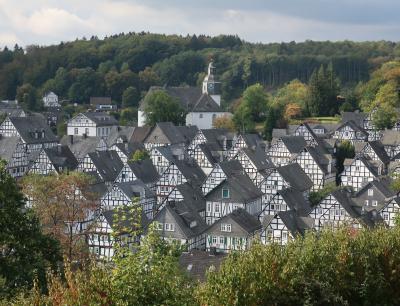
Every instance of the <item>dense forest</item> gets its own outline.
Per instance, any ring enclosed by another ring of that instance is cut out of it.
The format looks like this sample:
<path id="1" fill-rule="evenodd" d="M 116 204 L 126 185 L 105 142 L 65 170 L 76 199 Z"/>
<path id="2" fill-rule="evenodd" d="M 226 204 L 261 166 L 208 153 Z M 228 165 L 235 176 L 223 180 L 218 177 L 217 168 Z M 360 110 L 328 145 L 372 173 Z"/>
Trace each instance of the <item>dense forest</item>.
<path id="1" fill-rule="evenodd" d="M 39 97 L 45 92 L 51 90 L 57 93 L 62 99 L 78 103 L 88 103 L 90 96 L 110 96 L 118 104 L 122 104 L 124 95 L 133 107 L 150 85 L 196 85 L 201 81 L 205 73 L 207 63 L 212 57 L 216 64 L 219 78 L 223 83 L 223 100 L 225 106 L 240 96 L 244 89 L 253 84 L 259 83 L 268 90 L 273 90 L 296 78 L 304 83 L 308 82 L 314 70 L 318 69 L 321 65 L 331 65 L 343 88 L 352 87 L 359 82 L 368 80 L 369 74 L 383 63 L 394 59 L 400 55 L 400 44 L 386 41 L 372 42 L 320 42 L 308 41 L 300 43 L 293 42 L 261 44 L 248 43 L 236 36 L 190 36 L 164 35 L 144 33 L 130 33 L 115 35 L 101 39 L 94 37 L 43 47 L 34 45 L 28 46 L 24 49 L 17 45 L 11 50 L 5 47 L 0 53 L 0 99 L 13 99 L 27 92 L 34 92 Z M 40 108 L 33 100 L 30 108 Z"/>

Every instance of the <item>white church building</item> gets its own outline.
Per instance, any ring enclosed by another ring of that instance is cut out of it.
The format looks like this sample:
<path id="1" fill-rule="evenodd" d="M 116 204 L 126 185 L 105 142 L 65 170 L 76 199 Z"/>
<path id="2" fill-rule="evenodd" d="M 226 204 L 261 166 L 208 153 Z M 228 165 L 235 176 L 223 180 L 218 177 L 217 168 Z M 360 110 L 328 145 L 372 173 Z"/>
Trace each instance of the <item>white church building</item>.
<path id="1" fill-rule="evenodd" d="M 196 126 L 200 129 L 208 129 L 213 128 L 213 123 L 216 118 L 226 116 L 232 116 L 232 113 L 224 111 L 221 107 L 221 82 L 216 81 L 215 74 L 216 69 L 212 62 L 208 65 L 208 73 L 203 82 L 202 88 L 192 87 L 162 87 L 152 86 L 147 94 L 148 95 L 157 90 L 164 90 L 171 96 L 177 99 L 181 104 L 186 113 L 186 126 Z M 138 111 L 138 126 L 140 127 L 146 125 L 146 118 L 144 110 L 145 106 L 144 104 L 145 99 L 143 99 Z"/>

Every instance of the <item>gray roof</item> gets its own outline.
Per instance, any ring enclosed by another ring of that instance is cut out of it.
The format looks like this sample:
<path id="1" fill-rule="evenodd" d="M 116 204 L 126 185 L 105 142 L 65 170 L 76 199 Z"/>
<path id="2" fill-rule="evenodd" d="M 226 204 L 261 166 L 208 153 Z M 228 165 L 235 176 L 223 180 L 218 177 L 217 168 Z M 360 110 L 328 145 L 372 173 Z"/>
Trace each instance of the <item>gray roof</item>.
<path id="1" fill-rule="evenodd" d="M 136 180 L 132 182 L 116 183 L 118 184 L 114 184 L 123 191 L 126 196 L 130 199 L 132 199 L 136 197 L 141 197 L 142 195 L 146 198 L 150 197 L 155 196 L 154 192 L 149 189 L 141 180 Z"/>
<path id="2" fill-rule="evenodd" d="M 291 210 L 295 210 L 299 216 L 307 216 L 311 210 L 310 203 L 304 198 L 303 193 L 299 191 L 292 188 L 288 188 L 278 191 L 277 193 L 281 195 L 285 202 L 290 208 Z"/>
<path id="3" fill-rule="evenodd" d="M 345 122 L 339 126 L 338 126 L 336 130 L 340 130 L 342 128 L 346 126 L 350 126 L 355 132 L 358 132 L 364 134 L 364 136 L 368 136 L 368 132 L 362 127 L 358 125 L 358 124 L 351 120 L 346 122 Z"/>
<path id="4" fill-rule="evenodd" d="M 1 137 L 0 140 L 0 158 L 5 160 L 7 162 L 11 161 L 13 155 L 16 149 L 18 144 L 22 142 L 21 141 L 19 137 L 15 136 L 13 137 Z"/>
<path id="5" fill-rule="evenodd" d="M 189 144 L 197 134 L 198 132 L 199 131 L 197 126 L 176 126 L 176 128 L 181 134 L 184 138 L 185 139 L 185 143 Z"/>
<path id="6" fill-rule="evenodd" d="M 61 145 L 67 145 L 75 156 L 79 159 L 81 159 L 85 157 L 89 152 L 95 152 L 98 145 L 102 138 L 98 137 L 88 137 L 80 136 L 64 135 L 60 141 Z"/>
<path id="7" fill-rule="evenodd" d="M 257 217 L 254 216 L 248 213 L 245 209 L 241 208 L 238 208 L 229 214 L 225 217 L 221 218 L 221 222 L 226 218 L 230 217 L 233 220 L 244 230 L 248 233 L 251 234 L 255 232 L 257 230 L 261 228 L 261 224 Z"/>
<path id="8" fill-rule="evenodd" d="M 378 141 L 373 141 L 369 142 L 370 145 L 373 150 L 381 161 L 385 164 L 389 163 L 390 162 L 390 158 L 385 150 L 383 144 L 380 142 L 382 141 L 376 140 Z"/>
<path id="9" fill-rule="evenodd" d="M 238 160 L 234 159 L 230 160 L 219 163 L 219 165 L 220 167 L 225 174 L 225 175 L 229 177 L 230 176 L 242 173 L 243 175 L 244 171 L 244 170 L 242 166 Z"/>
<path id="10" fill-rule="evenodd" d="M 261 143 L 263 143 L 263 139 L 262 138 L 259 134 L 251 133 L 252 134 L 249 133 L 245 134 L 241 134 L 242 137 L 248 148 L 254 149 Z"/>
<path id="11" fill-rule="evenodd" d="M 86 113 L 81 113 L 85 116 L 96 123 L 97 125 L 102 126 L 117 126 L 118 124 L 118 122 L 114 117 L 107 114 L 103 112 L 84 112 Z"/>
<path id="12" fill-rule="evenodd" d="M 123 164 L 121 160 L 116 151 L 98 151 L 89 153 L 88 154 L 96 168 L 100 174 L 103 179 L 107 182 L 114 182 L 123 167 Z"/>
<path id="13" fill-rule="evenodd" d="M 288 211 L 283 211 L 278 213 L 279 217 L 294 237 L 300 235 L 304 235 L 307 230 L 309 230 L 313 229 L 314 225 L 314 221 L 313 219 L 309 217 L 299 216 L 296 211 L 290 210 Z"/>
<path id="14" fill-rule="evenodd" d="M 175 160 L 175 162 L 174 163 L 179 170 L 188 182 L 194 186 L 199 186 L 203 183 L 206 178 L 205 174 L 202 170 L 197 164 L 194 160 Z"/>
<path id="15" fill-rule="evenodd" d="M 190 207 L 195 211 L 199 212 L 205 211 L 206 207 L 206 204 L 204 196 L 199 188 L 195 188 L 190 184 L 186 182 L 186 183 L 178 185 L 176 188 L 181 194 L 182 195 L 185 202 Z"/>
<path id="16" fill-rule="evenodd" d="M 287 136 L 288 134 L 288 133 L 287 129 L 279 128 L 274 128 L 272 132 L 272 138 L 280 138 L 284 136 Z"/>
<path id="17" fill-rule="evenodd" d="M 324 148 L 320 146 L 315 146 L 317 147 L 306 147 L 306 149 L 310 154 L 314 160 L 321 169 L 325 174 L 328 173 L 328 166 L 331 162 L 333 158 Z M 336 169 L 331 169 L 332 173 Z"/>
<path id="18" fill-rule="evenodd" d="M 160 129 L 165 136 L 168 140 L 169 144 L 173 144 L 184 143 L 188 140 L 182 133 L 182 130 L 178 129 L 172 122 L 160 122 L 156 124 L 156 125 L 153 129 L 147 136 L 144 141 L 146 143 L 154 143 L 158 144 L 159 142 L 158 138 L 154 138 L 151 133 L 156 129 Z"/>
<path id="19" fill-rule="evenodd" d="M 300 191 L 304 191 L 308 190 L 313 186 L 313 182 L 311 180 L 298 163 L 294 163 L 283 166 L 275 168 L 278 172 L 283 178 L 292 188 L 297 190 Z"/>
<path id="20" fill-rule="evenodd" d="M 17 130 L 21 137 L 27 144 L 42 143 L 54 142 L 58 142 L 58 139 L 47 124 L 46 120 L 43 119 L 43 116 L 33 115 L 26 117 L 9 117 L 9 119 Z"/>
<path id="21" fill-rule="evenodd" d="M 189 252 L 184 252 L 180 255 L 179 262 L 180 267 L 181 266 L 182 270 L 189 274 L 189 276 L 196 280 L 203 282 L 206 280 L 206 273 L 210 268 L 211 266 L 215 268 L 216 271 L 218 271 L 221 264 L 227 255 L 222 253 L 216 255 L 212 255 L 208 252 L 197 250 L 192 250 Z"/>
<path id="22" fill-rule="evenodd" d="M 143 183 L 147 184 L 155 182 L 159 179 L 159 175 L 151 160 L 149 159 L 144 159 L 144 160 L 132 162 L 133 161 L 128 161 L 128 165 L 134 174 L 136 178 L 140 179 Z"/>
<path id="23" fill-rule="evenodd" d="M 284 136 L 280 138 L 285 145 L 291 154 L 292 153 L 298 153 L 302 151 L 307 145 L 307 144 L 303 136 Z"/>
<path id="24" fill-rule="evenodd" d="M 128 143 L 116 143 L 115 146 L 125 154 L 128 158 L 137 151 L 140 150 L 145 150 L 145 148 L 143 144 L 142 143 L 134 142 L 135 143 L 130 142 Z"/>
<path id="25" fill-rule="evenodd" d="M 131 137 L 128 141 L 136 142 L 140 142 L 140 143 L 144 142 L 145 138 L 148 136 L 152 129 L 150 126 L 144 126 L 142 127 L 135 127 L 133 133 Z"/>
<path id="26" fill-rule="evenodd" d="M 62 145 L 58 145 L 58 146 L 50 148 L 44 149 L 45 152 L 52 164 L 58 168 L 59 167 L 67 168 L 69 170 L 74 170 L 78 167 L 78 162 L 76 158 L 69 148 L 68 146 Z"/>
<path id="27" fill-rule="evenodd" d="M 360 111 L 356 111 L 354 112 L 343 112 L 341 113 L 342 119 L 342 123 L 346 123 L 347 122 L 352 121 L 356 124 L 361 127 L 363 126 L 363 122 L 364 120 L 368 115 L 367 113 L 359 112 Z"/>
<path id="28" fill-rule="evenodd" d="M 201 88 L 195 87 L 166 87 L 152 86 L 149 90 L 146 96 L 156 91 L 160 90 L 164 91 L 169 95 L 177 100 L 185 111 L 190 112 L 194 111 L 197 112 L 217 112 L 222 111 L 220 107 L 208 94 L 203 94 Z M 140 110 L 144 110 L 145 107 L 146 97 L 141 101 L 139 108 Z"/>
<path id="29" fill-rule="evenodd" d="M 117 129 L 112 129 L 106 140 L 107 144 L 109 147 L 117 143 L 118 138 L 120 138 L 125 142 L 129 142 L 136 128 L 134 127 L 126 126 L 122 126 Z"/>
<path id="30" fill-rule="evenodd" d="M 213 164 L 217 163 L 220 159 L 219 151 L 214 150 L 219 148 L 212 147 L 214 146 L 206 143 L 203 144 L 200 144 L 196 146 L 199 147 L 206 157 L 211 164 Z"/>
<path id="31" fill-rule="evenodd" d="M 247 155 L 252 162 L 254 164 L 258 171 L 263 171 L 270 168 L 274 167 L 274 166 L 272 162 L 267 156 L 266 152 L 265 151 L 261 146 L 257 146 L 255 150 L 248 148 L 242 148 L 243 152 Z"/>
<path id="32" fill-rule="evenodd" d="M 381 177 L 383 178 L 376 179 L 370 182 L 369 182 L 360 189 L 355 195 L 355 197 L 357 197 L 367 189 L 371 188 L 373 185 L 385 198 L 390 198 L 396 195 L 395 191 L 391 188 L 392 179 L 389 177 Z"/>

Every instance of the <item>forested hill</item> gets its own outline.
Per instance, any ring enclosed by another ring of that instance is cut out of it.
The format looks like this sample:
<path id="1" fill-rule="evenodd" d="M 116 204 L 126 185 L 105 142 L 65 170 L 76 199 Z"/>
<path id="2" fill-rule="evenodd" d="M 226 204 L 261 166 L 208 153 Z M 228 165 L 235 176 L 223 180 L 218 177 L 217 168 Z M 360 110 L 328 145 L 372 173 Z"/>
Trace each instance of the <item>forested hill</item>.
<path id="1" fill-rule="evenodd" d="M 129 87 L 134 87 L 138 97 L 152 85 L 196 85 L 203 78 L 208 60 L 212 57 L 216 64 L 219 77 L 223 84 L 223 100 L 228 101 L 239 96 L 245 87 L 258 82 L 269 88 L 276 88 L 288 81 L 296 78 L 302 81 L 307 81 L 314 69 L 331 62 L 336 73 L 343 85 L 351 85 L 368 78 L 369 72 L 381 64 L 400 55 L 400 44 L 385 41 L 375 42 L 316 42 L 255 44 L 246 42 L 235 36 L 170 36 L 144 33 L 131 33 L 111 36 L 101 40 L 95 37 L 45 47 L 29 46 L 25 50 L 17 46 L 13 50 L 5 49 L 0 52 L 0 99 L 15 99 L 18 87 L 31 85 L 40 94 L 51 89 L 63 98 L 80 103 L 87 103 L 90 96 L 110 95 L 115 102 L 121 102 L 123 92 Z"/>

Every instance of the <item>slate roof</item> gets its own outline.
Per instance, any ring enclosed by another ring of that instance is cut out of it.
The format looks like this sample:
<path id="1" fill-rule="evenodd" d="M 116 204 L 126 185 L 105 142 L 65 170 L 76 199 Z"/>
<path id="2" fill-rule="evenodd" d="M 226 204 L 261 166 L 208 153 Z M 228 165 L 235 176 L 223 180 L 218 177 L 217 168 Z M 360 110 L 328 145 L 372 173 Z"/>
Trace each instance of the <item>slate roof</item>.
<path id="1" fill-rule="evenodd" d="M 16 129 L 25 143 L 30 144 L 41 143 L 58 142 L 58 139 L 47 124 L 46 120 L 44 120 L 42 116 L 34 115 L 26 117 L 9 117 L 9 119 Z M 39 137 L 35 137 L 35 132 L 39 133 Z M 44 132 L 44 137 L 42 137 L 42 132 Z"/>
<path id="2" fill-rule="evenodd" d="M 195 137 L 199 130 L 198 130 L 197 126 L 176 126 L 176 128 L 181 134 L 184 138 L 185 143 L 189 144 L 193 139 Z"/>
<path id="3" fill-rule="evenodd" d="M 246 144 L 248 148 L 250 148 L 254 149 L 261 143 L 263 143 L 263 139 L 262 138 L 259 134 L 251 133 L 252 134 L 249 133 L 245 134 L 241 134 L 241 136 Z"/>
<path id="4" fill-rule="evenodd" d="M 82 114 L 94 122 L 99 126 L 118 126 L 118 121 L 113 117 L 103 112 L 86 112 Z"/>
<path id="5" fill-rule="evenodd" d="M 211 255 L 207 252 L 198 250 L 192 250 L 189 252 L 183 252 L 179 259 L 179 265 L 181 266 L 182 270 L 189 274 L 189 276 L 198 281 L 203 282 L 206 280 L 206 273 L 212 266 L 217 272 L 221 264 L 227 255 L 222 253 L 215 255 Z"/>
<path id="6" fill-rule="evenodd" d="M 135 153 L 138 150 L 145 150 L 144 144 L 135 142 L 136 143 L 129 142 L 131 143 L 116 143 L 115 146 L 125 154 L 128 158 L 129 159 L 131 155 Z"/>
<path id="7" fill-rule="evenodd" d="M 364 136 L 368 136 L 368 132 L 362 127 L 361 127 L 354 122 L 354 121 L 351 120 L 344 123 L 339 126 L 338 126 L 336 130 L 339 130 L 348 125 L 349 126 L 356 132 L 364 134 Z"/>
<path id="8" fill-rule="evenodd" d="M 221 220 L 219 223 L 223 222 L 223 219 L 225 219 L 229 217 L 233 220 L 245 231 L 250 234 L 254 233 L 257 230 L 261 228 L 261 224 L 257 217 L 254 216 L 248 213 L 245 209 L 241 208 L 238 208 L 226 216 L 220 219 Z"/>
<path id="9" fill-rule="evenodd" d="M 136 180 L 132 182 L 116 183 L 116 186 L 121 189 L 128 198 L 131 199 L 138 197 L 144 196 L 146 198 L 153 197 L 155 196 L 154 192 L 149 189 L 141 180 Z"/>
<path id="10" fill-rule="evenodd" d="M 187 139 L 185 137 L 179 129 L 171 122 L 158 122 L 152 131 L 157 128 L 159 128 L 168 140 L 170 144 L 172 144 L 185 143 Z M 143 142 L 148 143 L 159 143 L 158 139 L 152 137 L 152 132 L 150 132 Z"/>
<path id="11" fill-rule="evenodd" d="M 249 148 L 243 148 L 242 151 L 247 155 L 254 165 L 258 171 L 263 171 L 270 168 L 274 167 L 273 163 L 269 159 L 265 151 L 262 147 L 258 146 L 257 146 L 255 150 L 253 150 Z"/>
<path id="12" fill-rule="evenodd" d="M 307 216 L 311 209 L 309 202 L 307 202 L 302 193 L 292 188 L 289 188 L 278 191 L 277 193 L 281 195 L 285 202 L 290 208 L 291 210 L 295 210 L 299 216 Z"/>
<path id="13" fill-rule="evenodd" d="M 225 174 L 225 175 L 229 177 L 230 176 L 242 173 L 243 175 L 244 171 L 244 170 L 242 166 L 238 160 L 232 159 L 233 160 L 224 161 L 220 163 L 219 164 L 220 167 Z"/>
<path id="14" fill-rule="evenodd" d="M 117 129 L 112 129 L 108 136 L 106 140 L 106 142 L 109 147 L 117 143 L 118 138 L 124 139 L 123 140 L 123 142 L 129 142 L 133 135 L 136 128 L 134 127 L 126 126 L 122 126 Z"/>
<path id="15" fill-rule="evenodd" d="M 88 154 L 96 168 L 99 172 L 102 178 L 107 182 L 114 182 L 123 167 L 123 164 L 116 151 L 97 151 L 89 153 Z"/>
<path id="16" fill-rule="evenodd" d="M 373 141 L 369 142 L 370 145 L 373 150 L 381 161 L 385 164 L 389 163 L 390 162 L 390 158 L 384 148 L 383 144 L 378 140 L 377 141 Z"/>
<path id="17" fill-rule="evenodd" d="M 19 137 L 15 136 L 13 137 L 1 137 L 0 140 L 0 158 L 5 160 L 7 162 L 11 161 L 13 154 L 14 153 L 16 149 L 18 144 L 22 142 L 21 141 Z"/>
<path id="18" fill-rule="evenodd" d="M 307 145 L 307 144 L 303 136 L 285 136 L 280 138 L 291 154 L 292 153 L 298 153 L 302 151 Z"/>
<path id="19" fill-rule="evenodd" d="M 347 122 L 352 121 L 356 124 L 361 127 L 363 126 L 363 122 L 364 120 L 368 115 L 369 114 L 357 111 L 355 112 L 342 112 L 341 115 L 342 123 L 346 123 Z"/>
<path id="20" fill-rule="evenodd" d="M 169 95 L 177 100 L 181 105 L 183 109 L 187 112 L 221 112 L 222 110 L 214 100 L 207 94 L 203 94 L 201 88 L 195 87 L 166 87 L 152 86 L 149 90 L 146 96 L 156 91 L 160 90 L 164 91 Z M 139 110 L 144 110 L 145 106 L 146 98 L 144 98 L 140 103 Z"/>
<path id="21" fill-rule="evenodd" d="M 280 138 L 284 136 L 287 136 L 288 134 L 288 133 L 287 129 L 278 128 L 274 128 L 272 132 L 272 138 Z"/>
<path id="22" fill-rule="evenodd" d="M 186 182 L 186 183 L 176 186 L 177 190 L 181 193 L 185 202 L 190 207 L 195 211 L 199 212 L 205 211 L 206 207 L 206 204 L 205 199 L 200 189 L 198 188 L 193 187 L 193 186 Z"/>
<path id="23" fill-rule="evenodd" d="M 350 191 L 349 193 L 347 189 L 340 189 L 333 191 L 331 194 L 352 218 L 357 219 L 361 216 L 361 211 L 354 201 L 351 198 L 351 196 Z"/>
<path id="24" fill-rule="evenodd" d="M 213 146 L 206 143 L 202 144 L 197 145 L 197 147 L 199 147 L 206 157 L 211 164 L 215 164 L 216 163 L 220 160 L 220 154 L 219 156 L 218 151 L 212 150 L 214 149 Z"/>
<path id="25" fill-rule="evenodd" d="M 74 170 L 78 167 L 78 162 L 76 158 L 69 148 L 68 146 L 62 145 L 58 145 L 58 146 L 50 148 L 44 149 L 44 151 L 53 165 L 56 166 L 57 171 L 59 167 L 67 168 L 69 170 Z"/>
<path id="26" fill-rule="evenodd" d="M 328 167 L 331 162 L 333 158 L 325 149 L 320 146 L 315 146 L 317 147 L 307 147 L 306 149 L 310 154 L 313 158 L 314 160 L 324 173 L 327 174 L 328 172 Z M 336 168 L 332 167 L 331 172 L 335 172 Z"/>
<path id="27" fill-rule="evenodd" d="M 152 129 L 150 126 L 145 126 L 141 127 L 135 127 L 133 133 L 131 137 L 128 141 L 143 143 L 146 137 L 148 136 Z"/>
<path id="28" fill-rule="evenodd" d="M 175 162 L 174 163 L 179 170 L 189 183 L 193 185 L 194 186 L 199 186 L 203 183 L 206 178 L 205 174 L 202 170 L 197 164 L 194 160 L 175 160 Z"/>
<path id="29" fill-rule="evenodd" d="M 396 195 L 396 193 L 390 188 L 392 181 L 393 180 L 389 177 L 385 177 L 377 179 L 376 179 L 370 182 L 369 182 L 360 189 L 355 195 L 355 197 L 357 197 L 361 194 L 367 189 L 371 188 L 371 186 L 373 186 L 386 198 L 390 198 Z"/>
<path id="30" fill-rule="evenodd" d="M 130 161 L 129 160 L 127 164 L 134 174 L 136 178 L 140 179 L 143 183 L 147 184 L 155 182 L 159 179 L 159 175 L 151 160 L 149 159 L 143 159 L 145 160 L 137 161 L 133 161 L 135 162 Z"/>
<path id="31" fill-rule="evenodd" d="M 77 159 L 81 159 L 85 157 L 89 152 L 93 152 L 97 150 L 96 149 L 101 139 L 100 137 L 90 137 L 78 136 L 74 136 L 64 135 L 60 141 L 61 145 L 67 145 L 70 149 Z M 72 142 L 71 144 L 71 140 L 72 138 Z"/>
<path id="32" fill-rule="evenodd" d="M 298 163 L 294 163 L 283 166 L 275 168 L 278 172 L 283 178 L 292 188 L 297 190 L 300 191 L 305 191 L 310 189 L 313 185 L 312 181 L 300 166 Z"/>
<path id="33" fill-rule="evenodd" d="M 290 232 L 295 237 L 299 235 L 304 235 L 307 230 L 311 230 L 314 226 L 314 220 L 311 218 L 297 215 L 296 211 L 290 210 L 288 211 L 284 211 L 280 212 L 277 214 L 282 221 Z"/>

